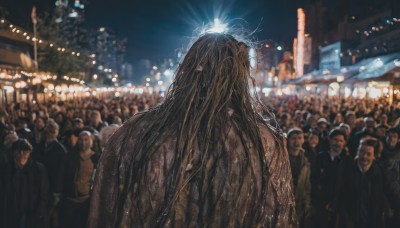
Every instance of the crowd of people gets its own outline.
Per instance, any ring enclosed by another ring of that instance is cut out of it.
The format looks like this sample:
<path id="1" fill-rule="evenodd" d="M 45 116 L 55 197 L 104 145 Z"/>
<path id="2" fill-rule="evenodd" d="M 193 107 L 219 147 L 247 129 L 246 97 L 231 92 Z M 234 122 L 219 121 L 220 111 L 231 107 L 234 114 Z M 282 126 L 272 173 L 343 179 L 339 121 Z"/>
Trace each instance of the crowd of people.
<path id="1" fill-rule="evenodd" d="M 160 102 L 162 97 L 156 94 L 150 95 L 132 96 L 128 98 L 112 99 L 108 100 L 92 98 L 57 102 L 36 103 L 29 106 L 25 103 L 14 103 L 0 108 L 0 227 L 85 227 L 89 211 L 91 187 L 97 164 L 105 143 L 108 139 L 120 126 L 126 120 L 137 113 L 146 110 Z"/>
<path id="2" fill-rule="evenodd" d="M 400 128 L 399 124 L 400 108 L 394 104 L 390 105 L 386 99 L 372 100 L 367 98 L 361 99 L 346 98 L 340 99 L 336 97 L 324 98 L 317 96 L 311 96 L 300 98 L 296 96 L 285 96 L 287 97 L 266 98 L 271 104 L 274 109 L 281 128 L 287 134 L 287 147 L 292 174 L 297 213 L 300 227 L 400 227 L 400 147 L 399 140 Z"/>
<path id="3" fill-rule="evenodd" d="M 400 227 L 400 108 L 390 104 L 385 100 L 327 98 L 312 96 L 307 97 L 287 96 L 273 97 L 263 97 L 264 101 L 273 111 L 281 130 L 286 136 L 286 147 L 288 152 L 296 204 L 296 210 L 300 227 Z M 104 100 L 92 98 L 58 102 L 36 103 L 29 106 L 25 103 L 14 103 L 1 107 L 0 113 L 0 227 L 84 227 L 88 218 L 91 189 L 93 178 L 99 158 L 108 139 L 124 122 L 136 114 L 155 106 L 162 101 L 163 97 L 155 94 L 116 98 Z"/>

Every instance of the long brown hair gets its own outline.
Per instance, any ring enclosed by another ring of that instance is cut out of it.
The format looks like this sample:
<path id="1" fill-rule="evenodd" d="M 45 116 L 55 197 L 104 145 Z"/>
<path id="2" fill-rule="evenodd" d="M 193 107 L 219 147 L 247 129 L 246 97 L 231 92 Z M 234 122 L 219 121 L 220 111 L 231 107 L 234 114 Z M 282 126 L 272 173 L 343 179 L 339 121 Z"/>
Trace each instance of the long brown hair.
<path id="1" fill-rule="evenodd" d="M 167 177 L 170 188 L 166 192 L 168 198 L 160 214 L 167 214 L 177 198 L 181 189 L 185 187 L 197 174 L 202 178 L 211 178 L 215 170 L 205 164 L 214 158 L 219 148 L 223 147 L 223 143 L 227 138 L 228 129 L 225 124 L 229 119 L 235 129 L 248 157 L 251 147 L 256 148 L 262 165 L 262 172 L 267 173 L 267 165 L 259 126 L 263 125 L 270 129 L 278 146 L 282 146 L 282 140 L 272 113 L 250 90 L 249 82 L 254 83 L 250 75 L 249 47 L 243 42 L 237 41 L 233 36 L 224 34 L 204 34 L 192 45 L 183 61 L 176 71 L 174 81 L 163 103 L 136 118 L 137 123 L 142 121 L 147 123 L 146 129 L 141 132 L 136 145 L 132 148 L 136 151 L 126 179 L 126 185 L 122 193 L 122 198 L 127 197 L 134 187 L 134 183 L 143 181 L 147 171 L 143 166 L 159 148 L 167 137 L 176 139 L 175 153 L 172 161 L 173 167 Z M 263 181 L 261 194 L 266 200 L 265 179 L 266 175 L 262 175 Z M 261 213 L 257 207 L 260 202 L 254 202 L 254 210 Z M 156 224 L 164 224 L 163 218 L 159 218 Z M 245 161 L 243 166 L 249 166 L 249 161 Z M 209 183 L 210 179 L 202 180 Z M 192 172 L 186 172 L 189 168 Z M 119 210 L 123 209 L 121 204 Z"/>

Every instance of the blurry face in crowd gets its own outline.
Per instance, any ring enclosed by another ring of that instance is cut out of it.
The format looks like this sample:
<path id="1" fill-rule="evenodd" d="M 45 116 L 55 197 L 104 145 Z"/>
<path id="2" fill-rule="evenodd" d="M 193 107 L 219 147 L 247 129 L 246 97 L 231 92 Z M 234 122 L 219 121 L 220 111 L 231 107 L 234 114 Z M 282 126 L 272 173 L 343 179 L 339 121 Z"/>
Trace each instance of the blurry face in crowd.
<path id="1" fill-rule="evenodd" d="M 60 114 L 59 113 L 56 117 L 56 122 L 58 123 L 62 123 L 63 121 L 63 116 Z"/>
<path id="2" fill-rule="evenodd" d="M 79 136 L 79 147 L 81 151 L 84 151 L 90 149 L 92 145 L 92 137 L 90 135 L 86 134 L 83 134 Z"/>
<path id="3" fill-rule="evenodd" d="M 381 118 L 380 123 L 383 124 L 387 124 L 388 120 L 388 117 L 385 115 L 384 114 Z"/>
<path id="4" fill-rule="evenodd" d="M 35 125 L 36 129 L 40 130 L 44 129 L 45 125 L 44 121 L 42 120 L 44 119 L 38 118 L 35 123 Z"/>
<path id="5" fill-rule="evenodd" d="M 344 148 L 346 142 L 344 136 L 342 135 L 339 135 L 332 137 L 329 141 L 331 151 L 337 154 L 339 154 Z"/>
<path id="6" fill-rule="evenodd" d="M 346 123 L 350 125 L 354 125 L 356 121 L 356 119 L 355 115 L 349 115 L 347 118 L 347 119 Z"/>
<path id="7" fill-rule="evenodd" d="M 99 123 L 101 119 L 100 120 L 100 115 L 97 113 L 92 113 L 90 117 L 91 123 L 93 124 L 97 124 Z"/>
<path id="8" fill-rule="evenodd" d="M 367 121 L 365 124 L 365 125 L 367 131 L 372 133 L 373 131 L 374 133 L 375 127 L 375 121 Z"/>
<path id="9" fill-rule="evenodd" d="M 49 139 L 53 139 L 57 138 L 58 134 L 58 129 L 51 127 L 47 127 L 45 130 L 46 138 Z"/>
<path id="10" fill-rule="evenodd" d="M 376 135 L 380 137 L 385 137 L 385 135 L 386 129 L 382 127 L 378 127 L 380 128 L 376 128 L 375 132 L 375 136 Z"/>
<path id="11" fill-rule="evenodd" d="M 75 146 L 77 143 L 79 139 L 76 135 L 72 134 L 69 139 L 69 142 L 71 146 Z"/>
<path id="12" fill-rule="evenodd" d="M 319 138 L 318 136 L 314 134 L 310 134 L 308 138 L 309 146 L 314 149 L 316 148 L 319 142 Z"/>
<path id="13" fill-rule="evenodd" d="M 83 129 L 84 128 L 84 124 L 81 122 L 74 122 L 73 124 L 73 128 L 76 129 Z"/>
<path id="14" fill-rule="evenodd" d="M 395 132 L 388 132 L 386 137 L 386 141 L 387 145 L 391 148 L 393 148 L 397 145 L 398 141 L 399 138 L 397 133 Z"/>
<path id="15" fill-rule="evenodd" d="M 292 155 L 297 155 L 300 151 L 302 148 L 304 141 L 304 134 L 302 133 L 293 133 L 288 140 L 288 147 L 289 153 L 294 154 Z"/>
<path id="16" fill-rule="evenodd" d="M 14 151 L 13 156 L 14 154 L 14 160 L 16 165 L 21 168 L 25 166 L 29 159 L 31 152 L 30 150 L 24 150 L 22 151 Z"/>
<path id="17" fill-rule="evenodd" d="M 358 163 L 361 168 L 364 172 L 368 171 L 372 164 L 375 158 L 374 152 L 374 148 L 373 146 L 361 145 L 360 146 L 358 149 Z"/>
<path id="18" fill-rule="evenodd" d="M 319 124 L 317 125 L 319 130 L 322 132 L 322 131 L 326 131 L 328 129 L 328 125 L 326 123 L 322 122 L 319 122 L 321 123 L 317 123 Z"/>
<path id="19" fill-rule="evenodd" d="M 346 136 L 349 136 L 351 132 L 351 129 L 345 126 L 341 126 L 340 129 L 341 131 L 345 132 Z"/>

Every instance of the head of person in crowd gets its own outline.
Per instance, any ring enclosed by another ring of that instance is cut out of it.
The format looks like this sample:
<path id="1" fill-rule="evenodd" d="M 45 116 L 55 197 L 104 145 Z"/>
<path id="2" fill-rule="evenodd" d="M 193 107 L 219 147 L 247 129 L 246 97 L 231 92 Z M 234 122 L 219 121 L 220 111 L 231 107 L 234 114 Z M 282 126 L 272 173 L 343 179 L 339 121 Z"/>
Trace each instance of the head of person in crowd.
<path id="1" fill-rule="evenodd" d="M 292 122 L 291 117 L 292 116 L 288 113 L 284 112 L 281 117 L 280 120 L 280 125 L 282 129 L 287 130 L 289 127 L 290 129 L 291 120 Z"/>
<path id="2" fill-rule="evenodd" d="M 74 118 L 73 121 L 73 129 L 76 130 L 82 130 L 85 126 L 83 120 L 80 118 Z"/>
<path id="3" fill-rule="evenodd" d="M 93 145 L 93 141 L 92 134 L 88 131 L 85 130 L 81 132 L 80 131 L 78 143 L 78 147 L 80 152 L 85 152 L 91 150 L 91 149 Z"/>
<path id="4" fill-rule="evenodd" d="M 388 118 L 387 114 L 382 114 L 379 119 L 379 123 L 382 125 L 388 126 L 389 125 L 388 122 Z"/>
<path id="5" fill-rule="evenodd" d="M 335 126 L 339 126 L 340 124 L 344 123 L 344 118 L 341 113 L 336 113 L 335 117 L 332 124 Z"/>
<path id="6" fill-rule="evenodd" d="M 3 142 L 4 147 L 10 149 L 11 149 L 12 144 L 17 140 L 18 140 L 18 136 L 16 132 L 14 131 L 10 131 L 6 132 Z"/>
<path id="7" fill-rule="evenodd" d="M 330 124 L 326 119 L 327 118 L 322 118 L 324 117 L 320 118 L 319 118 L 317 122 L 317 128 L 320 132 L 324 132 L 328 131 Z"/>
<path id="8" fill-rule="evenodd" d="M 64 125 L 66 121 L 67 120 L 66 115 L 65 113 L 60 111 L 61 112 L 57 112 L 55 118 L 56 123 L 60 126 Z"/>
<path id="9" fill-rule="evenodd" d="M 337 156 L 341 154 L 344 149 L 346 145 L 346 141 L 347 139 L 345 133 L 338 128 L 335 128 L 330 131 L 328 136 L 329 140 L 329 144 L 330 152 L 333 156 Z"/>
<path id="10" fill-rule="evenodd" d="M 364 173 L 368 171 L 373 163 L 375 159 L 375 155 L 378 153 L 379 149 L 379 143 L 377 139 L 369 138 L 364 138 L 366 139 L 362 139 L 358 148 L 356 157 L 358 165 L 362 173 L 363 172 Z"/>
<path id="11" fill-rule="evenodd" d="M 330 106 L 330 112 L 333 113 L 337 113 L 338 111 L 338 106 L 335 104 L 334 104 Z"/>
<path id="12" fill-rule="evenodd" d="M 375 132 L 375 128 L 376 122 L 374 118 L 372 117 L 365 117 L 364 120 L 364 127 L 365 131 L 366 131 L 371 134 L 373 134 Z"/>
<path id="13" fill-rule="evenodd" d="M 304 138 L 304 134 L 302 130 L 302 129 L 296 127 L 288 130 L 287 135 L 287 148 L 290 155 L 296 156 L 300 154 L 303 150 Z"/>
<path id="14" fill-rule="evenodd" d="M 46 125 L 45 121 L 43 117 L 37 117 L 34 124 L 34 130 L 37 131 L 42 131 L 44 130 Z"/>
<path id="15" fill-rule="evenodd" d="M 338 127 L 339 127 L 339 129 L 343 131 L 344 132 L 345 132 L 347 138 L 349 138 L 349 137 L 351 133 L 351 129 L 349 125 L 345 123 L 341 123 Z"/>
<path id="16" fill-rule="evenodd" d="M 376 120 L 378 120 L 381 115 L 381 112 L 378 110 L 374 110 L 372 113 L 372 117 Z"/>
<path id="17" fill-rule="evenodd" d="M 386 134 L 386 131 L 390 128 L 386 125 L 382 124 L 377 124 L 375 127 L 375 134 L 378 139 L 384 139 Z"/>
<path id="18" fill-rule="evenodd" d="M 70 107 L 69 106 L 66 110 L 66 117 L 71 120 L 72 118 L 73 120 L 74 114 L 74 109 Z"/>
<path id="19" fill-rule="evenodd" d="M 292 119 L 292 120 L 294 127 L 302 127 L 304 121 L 303 120 L 302 116 L 303 116 L 301 111 L 300 110 L 296 110 L 293 118 Z"/>
<path id="20" fill-rule="evenodd" d="M 356 124 L 356 117 L 355 113 L 351 111 L 347 111 L 345 115 L 345 123 L 349 125 L 352 128 L 354 128 Z"/>
<path id="21" fill-rule="evenodd" d="M 357 118 L 356 121 L 354 129 L 356 133 L 357 132 L 363 130 L 365 126 L 364 119 L 360 117 L 361 118 Z"/>
<path id="22" fill-rule="evenodd" d="M 45 134 L 46 142 L 51 142 L 57 139 L 59 132 L 59 127 L 57 123 L 53 121 L 49 121 L 45 129 Z"/>
<path id="23" fill-rule="evenodd" d="M 27 164 L 30 157 L 31 153 L 33 149 L 32 145 L 25 139 L 17 139 L 12 145 L 12 152 L 14 160 L 16 167 L 21 168 L 22 168 Z"/>
<path id="24" fill-rule="evenodd" d="M 93 110 L 90 114 L 90 125 L 94 126 L 98 126 L 102 121 L 100 112 L 96 110 Z"/>
<path id="25" fill-rule="evenodd" d="M 315 114 L 309 113 L 308 114 L 306 118 L 306 125 L 310 127 L 311 128 L 316 129 L 317 127 L 317 120 L 318 120 Z"/>
<path id="26" fill-rule="evenodd" d="M 319 138 L 320 132 L 316 129 L 310 129 L 307 139 L 308 146 L 313 150 L 316 151 L 319 143 Z"/>
<path id="27" fill-rule="evenodd" d="M 389 149 L 393 149 L 397 147 L 398 146 L 399 138 L 399 134 L 397 128 L 389 128 L 386 132 L 386 138 L 385 143 L 387 148 Z"/>
<path id="28" fill-rule="evenodd" d="M 119 129 L 120 125 L 116 124 L 112 124 L 110 125 L 105 127 L 101 129 L 100 135 L 101 137 L 101 141 L 102 147 L 106 147 L 105 146 L 111 136 Z"/>

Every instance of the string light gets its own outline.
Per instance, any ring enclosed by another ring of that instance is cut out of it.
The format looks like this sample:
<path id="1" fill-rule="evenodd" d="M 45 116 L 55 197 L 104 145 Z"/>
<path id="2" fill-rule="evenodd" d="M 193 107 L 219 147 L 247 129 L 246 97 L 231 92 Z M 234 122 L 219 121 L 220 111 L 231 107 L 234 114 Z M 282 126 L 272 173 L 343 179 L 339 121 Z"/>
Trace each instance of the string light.
<path id="1" fill-rule="evenodd" d="M 13 33 L 17 33 L 22 35 L 26 37 L 26 40 L 32 40 L 32 42 L 34 42 L 38 41 L 39 44 L 47 43 L 51 43 L 48 46 L 52 48 L 56 46 L 53 43 L 44 41 L 33 36 L 34 35 L 30 36 L 28 32 L 26 32 L 21 28 L 16 28 L 18 27 L 5 20 L 6 19 L 2 19 L 0 22 L 3 24 L 5 24 L 6 23 Z M 68 51 L 67 48 L 63 47 L 57 47 L 57 50 L 63 52 Z M 80 55 L 80 53 L 79 52 L 71 51 L 77 53 L 75 56 L 79 57 Z"/>

